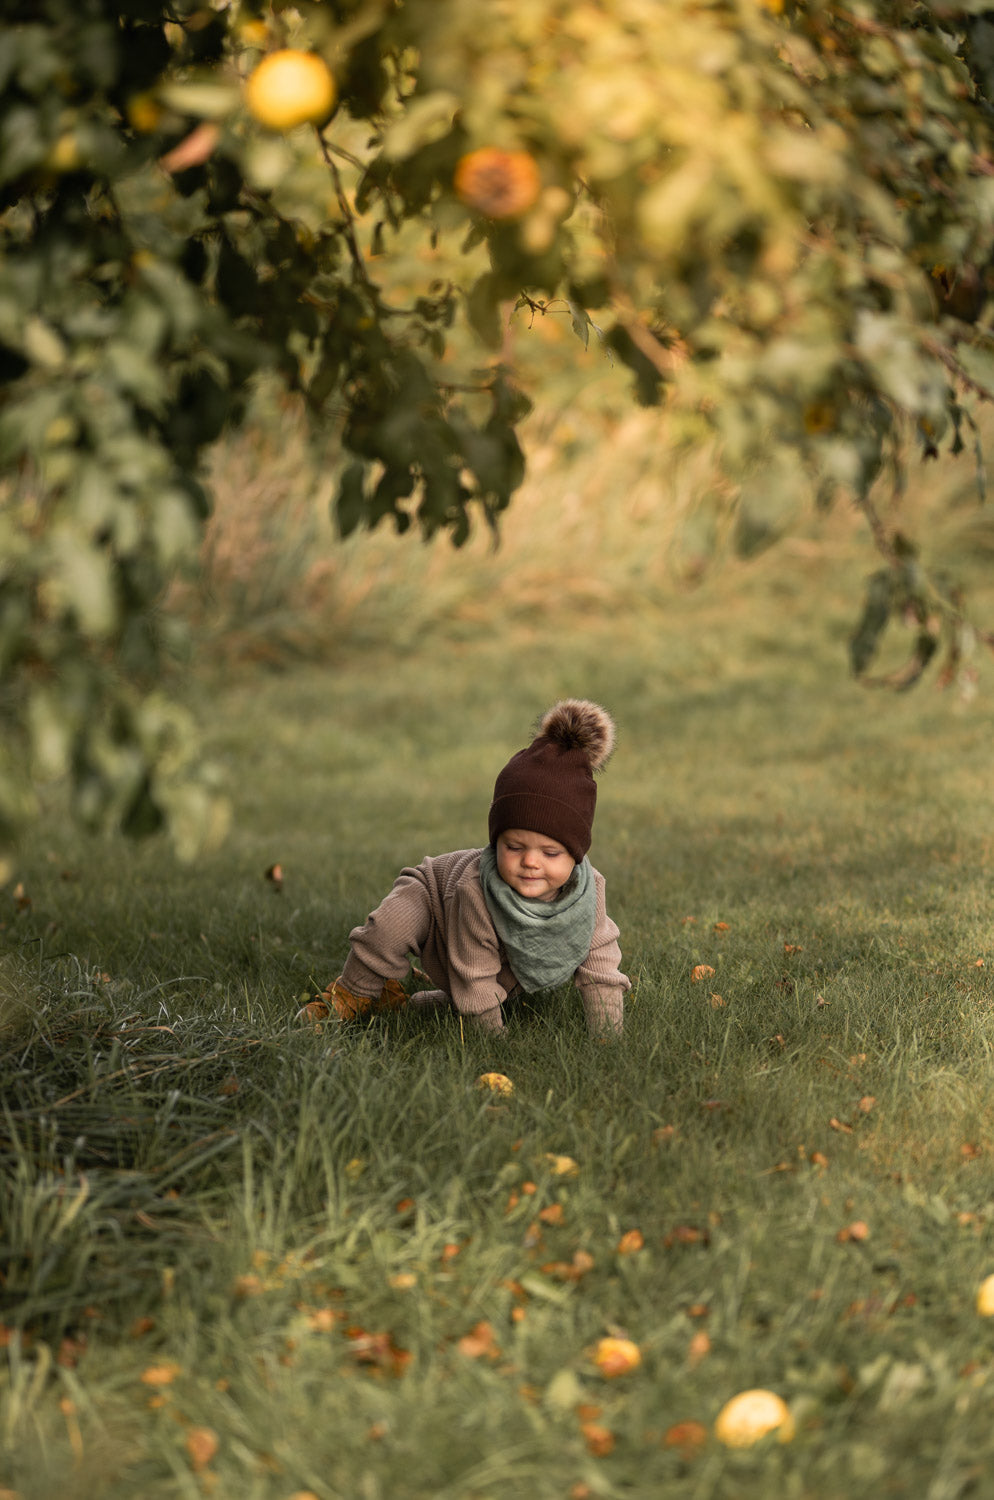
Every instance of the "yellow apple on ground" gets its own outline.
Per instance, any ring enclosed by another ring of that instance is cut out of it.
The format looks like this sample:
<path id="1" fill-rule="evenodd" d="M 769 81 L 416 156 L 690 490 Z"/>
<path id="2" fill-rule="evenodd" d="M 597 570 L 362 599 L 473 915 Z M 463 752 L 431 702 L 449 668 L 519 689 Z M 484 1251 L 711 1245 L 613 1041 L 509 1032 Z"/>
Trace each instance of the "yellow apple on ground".
<path id="1" fill-rule="evenodd" d="M 476 1082 L 477 1088 L 504 1095 L 510 1095 L 513 1091 L 514 1086 L 512 1082 L 506 1075 L 496 1072 L 488 1072 L 479 1076 Z"/>
<path id="2" fill-rule="evenodd" d="M 722 1409 L 715 1423 L 715 1434 L 719 1441 L 730 1447 L 749 1447 L 767 1434 L 775 1432 L 779 1442 L 786 1443 L 793 1439 L 795 1428 L 791 1413 L 782 1398 L 772 1391 L 757 1388 L 742 1392 L 730 1399 Z"/>
<path id="3" fill-rule="evenodd" d="M 981 1282 L 976 1295 L 976 1309 L 981 1316 L 988 1317 L 994 1316 L 994 1274 L 990 1274 Z"/>

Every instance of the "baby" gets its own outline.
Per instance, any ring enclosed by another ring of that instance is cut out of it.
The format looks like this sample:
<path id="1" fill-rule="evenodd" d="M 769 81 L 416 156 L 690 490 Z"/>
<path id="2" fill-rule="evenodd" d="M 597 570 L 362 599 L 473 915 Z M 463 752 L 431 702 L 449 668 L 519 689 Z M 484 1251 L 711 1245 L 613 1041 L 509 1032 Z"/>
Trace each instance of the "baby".
<path id="1" fill-rule="evenodd" d="M 585 700 L 565 699 L 547 711 L 531 744 L 513 756 L 497 776 L 489 817 L 489 846 L 426 857 L 417 867 L 404 869 L 376 911 L 350 933 L 350 952 L 340 976 L 299 1014 L 301 1020 L 318 1021 L 332 1015 L 344 1021 L 406 1006 L 449 1008 L 487 1031 L 504 1028 L 503 1002 L 520 994 L 533 994 L 573 979 L 580 991 L 589 1030 L 600 1033 L 621 1032 L 628 978 L 620 971 L 619 929 L 606 912 L 604 878 L 587 859 L 597 794 L 593 772 L 603 768 L 615 745 L 615 723 L 601 706 Z M 400 983 L 408 974 L 412 952 L 435 989 L 408 994 Z"/>

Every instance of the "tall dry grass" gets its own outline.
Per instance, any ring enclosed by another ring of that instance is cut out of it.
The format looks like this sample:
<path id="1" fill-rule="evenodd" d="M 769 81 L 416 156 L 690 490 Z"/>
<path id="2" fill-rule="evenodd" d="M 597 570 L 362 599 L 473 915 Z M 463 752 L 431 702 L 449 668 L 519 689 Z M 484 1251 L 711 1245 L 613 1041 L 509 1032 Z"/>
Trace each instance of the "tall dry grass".
<path id="1" fill-rule="evenodd" d="M 635 407 L 619 372 L 604 364 L 586 375 L 558 373 L 551 399 L 533 412 L 520 431 L 528 462 L 527 477 L 502 520 L 497 542 L 481 519 L 466 546 L 456 550 L 445 535 L 423 544 L 414 530 L 399 536 L 390 524 L 341 540 L 331 515 L 340 458 L 332 436 L 321 456 L 308 441 L 303 413 L 285 398 L 263 397 L 253 422 L 217 446 L 209 478 L 216 508 L 206 530 L 199 576 L 176 587 L 171 604 L 192 615 L 199 641 L 231 656 L 265 660 L 394 641 L 443 630 L 450 639 L 470 637 L 494 620 L 531 625 L 582 613 L 667 606 L 688 589 L 717 578 L 723 590 L 768 589 L 801 564 L 809 573 L 846 570 L 858 610 L 859 574 L 879 565 L 864 518 L 844 500 L 827 514 L 816 510 L 808 481 L 799 468 L 796 512 L 785 520 L 785 537 L 757 559 L 737 559 L 734 544 L 736 492 L 707 446 L 678 450 L 666 412 Z M 976 501 L 974 456 L 913 465 L 899 518 L 883 496 L 884 519 L 925 540 L 926 561 L 980 585 L 994 551 L 994 523 Z"/>

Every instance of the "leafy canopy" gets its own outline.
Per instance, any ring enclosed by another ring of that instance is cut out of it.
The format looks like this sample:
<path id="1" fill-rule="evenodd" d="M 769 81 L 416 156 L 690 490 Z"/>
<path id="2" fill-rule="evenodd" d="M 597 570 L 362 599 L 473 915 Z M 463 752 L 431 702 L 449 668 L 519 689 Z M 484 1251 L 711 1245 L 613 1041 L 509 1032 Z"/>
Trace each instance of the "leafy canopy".
<path id="1" fill-rule="evenodd" d="M 0 844 L 29 816 L 34 781 L 68 774 L 79 818 L 140 833 L 168 822 L 186 850 L 224 821 L 186 716 L 161 690 L 161 661 L 178 627 L 159 607 L 174 570 L 193 566 L 210 501 L 201 480 L 204 456 L 223 429 L 241 419 L 262 371 L 306 402 L 317 443 L 342 455 L 334 509 L 341 533 L 383 522 L 464 541 L 476 516 L 495 528 L 524 473 L 516 426 L 529 407 L 506 362 L 508 318 L 565 304 L 581 341 L 597 340 L 630 371 L 635 400 L 666 405 L 677 440 L 716 442 L 733 479 L 739 543 L 748 552 L 775 537 L 800 488 L 826 503 L 838 492 L 862 505 L 883 558 L 852 646 L 853 669 L 865 673 L 892 612 L 911 609 L 921 629 L 902 684 L 917 678 L 947 632 L 954 660 L 961 627 L 958 602 L 924 576 L 912 542 L 887 530 L 874 506 L 874 485 L 899 483 L 909 449 L 933 455 L 974 442 L 974 405 L 994 393 L 994 348 L 986 313 L 994 239 L 993 28 L 982 4 L 875 0 L 494 0 L 335 0 L 291 6 L 216 0 L 10 0 L 0 27 L 0 461 Z M 329 120 L 276 131 L 247 106 L 245 86 L 265 56 L 287 48 L 326 63 L 336 104 Z"/>

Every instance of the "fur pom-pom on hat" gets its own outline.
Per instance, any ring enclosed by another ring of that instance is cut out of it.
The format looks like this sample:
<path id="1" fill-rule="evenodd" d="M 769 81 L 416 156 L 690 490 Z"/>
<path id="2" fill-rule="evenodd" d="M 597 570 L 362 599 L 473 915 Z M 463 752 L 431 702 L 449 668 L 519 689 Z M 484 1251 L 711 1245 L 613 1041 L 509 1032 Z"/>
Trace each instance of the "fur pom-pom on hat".
<path id="1" fill-rule="evenodd" d="M 540 719 L 538 732 L 530 745 L 513 756 L 497 777 L 489 817 L 489 838 L 493 844 L 502 832 L 512 828 L 533 831 L 558 841 L 578 863 L 590 847 L 597 792 L 592 772 L 602 770 L 614 749 L 616 734 L 613 718 L 599 705 L 588 700 L 564 699 L 552 706 Z"/>
<path id="2" fill-rule="evenodd" d="M 597 772 L 603 769 L 615 747 L 616 731 L 613 719 L 601 706 L 588 700 L 564 699 L 557 703 L 544 714 L 539 724 L 539 734 L 567 749 L 578 749 L 585 755 L 592 771 Z"/>

